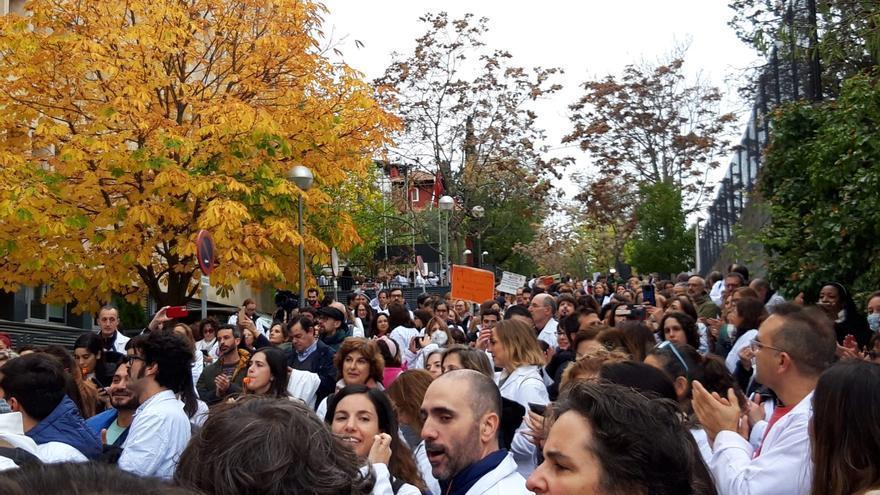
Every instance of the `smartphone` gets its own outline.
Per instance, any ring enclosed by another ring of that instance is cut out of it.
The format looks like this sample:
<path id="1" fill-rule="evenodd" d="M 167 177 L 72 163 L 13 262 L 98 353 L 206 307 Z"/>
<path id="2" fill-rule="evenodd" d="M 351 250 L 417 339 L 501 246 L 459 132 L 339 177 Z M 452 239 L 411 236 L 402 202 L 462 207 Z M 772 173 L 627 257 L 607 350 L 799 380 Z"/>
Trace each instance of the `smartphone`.
<path id="1" fill-rule="evenodd" d="M 201 351 L 204 356 L 208 356 L 209 355 L 209 351 L 206 349 L 202 349 Z"/>
<path id="2" fill-rule="evenodd" d="M 174 306 L 168 308 L 165 313 L 167 317 L 172 318 L 183 318 L 188 317 L 189 313 L 185 306 Z"/>
<path id="3" fill-rule="evenodd" d="M 644 304 L 647 304 L 656 307 L 655 286 L 651 283 L 642 285 L 642 296 Z"/>
<path id="4" fill-rule="evenodd" d="M 536 414 L 543 416 L 545 414 L 547 405 L 538 404 L 529 402 L 528 405 L 530 410 Z"/>

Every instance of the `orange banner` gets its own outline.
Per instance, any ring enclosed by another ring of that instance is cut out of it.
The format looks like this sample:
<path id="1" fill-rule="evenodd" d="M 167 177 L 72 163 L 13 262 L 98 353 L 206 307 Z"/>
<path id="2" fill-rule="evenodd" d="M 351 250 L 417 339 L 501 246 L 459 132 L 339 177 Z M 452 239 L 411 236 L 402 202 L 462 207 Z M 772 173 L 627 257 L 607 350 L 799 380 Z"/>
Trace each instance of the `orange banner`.
<path id="1" fill-rule="evenodd" d="M 494 273 L 490 271 L 459 265 L 453 265 L 451 273 L 452 299 L 459 299 L 479 304 L 484 302 L 493 298 L 495 282 Z"/>

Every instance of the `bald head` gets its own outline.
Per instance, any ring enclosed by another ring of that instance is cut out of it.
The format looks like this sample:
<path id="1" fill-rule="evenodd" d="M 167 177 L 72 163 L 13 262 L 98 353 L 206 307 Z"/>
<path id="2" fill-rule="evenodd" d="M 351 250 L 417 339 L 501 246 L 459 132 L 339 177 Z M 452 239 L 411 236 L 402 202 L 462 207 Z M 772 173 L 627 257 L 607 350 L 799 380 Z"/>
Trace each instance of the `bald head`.
<path id="1" fill-rule="evenodd" d="M 468 369 L 461 369 L 445 373 L 433 381 L 429 387 L 429 391 L 433 388 L 455 391 L 461 398 L 463 402 L 469 405 L 475 418 L 479 418 L 488 413 L 496 413 L 500 418 L 502 403 L 500 391 L 495 382 L 481 372 Z"/>

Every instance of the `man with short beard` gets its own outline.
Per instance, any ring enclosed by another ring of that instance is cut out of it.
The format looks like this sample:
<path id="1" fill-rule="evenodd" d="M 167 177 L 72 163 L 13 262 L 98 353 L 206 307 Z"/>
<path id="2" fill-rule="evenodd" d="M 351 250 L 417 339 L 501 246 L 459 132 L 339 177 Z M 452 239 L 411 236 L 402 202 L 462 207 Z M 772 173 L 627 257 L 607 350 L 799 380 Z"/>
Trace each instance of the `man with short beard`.
<path id="1" fill-rule="evenodd" d="M 136 412 L 118 462 L 119 468 L 142 477 L 156 477 L 168 480 L 172 478 L 177 463 L 191 436 L 191 425 L 182 403 L 175 394 L 192 387 L 191 366 L 193 354 L 189 343 L 182 337 L 172 332 L 151 332 L 145 339 L 136 341 L 127 357 L 129 382 L 128 387 L 141 403 Z"/>
<path id="2" fill-rule="evenodd" d="M 121 448 L 128 435 L 130 425 L 133 421 L 135 412 L 140 405 L 138 397 L 128 389 L 129 378 L 128 373 L 128 365 L 123 363 L 118 365 L 111 384 L 107 389 L 112 408 L 86 420 L 86 424 L 92 431 L 101 436 L 106 452 L 108 447 Z"/>
<path id="3" fill-rule="evenodd" d="M 200 399 L 209 405 L 215 404 L 228 395 L 240 393 L 243 386 L 243 381 L 247 373 L 248 363 L 250 356 L 247 350 L 237 348 L 241 340 L 241 332 L 238 327 L 231 325 L 225 325 L 218 328 L 216 333 L 218 342 L 219 358 L 213 363 L 204 369 L 198 381 L 196 388 Z"/>
<path id="4" fill-rule="evenodd" d="M 502 404 L 501 394 L 494 382 L 486 376 L 474 370 L 455 370 L 441 375 L 428 387 L 421 406 L 421 416 L 425 419 L 421 434 L 433 476 L 439 481 L 442 493 L 449 495 L 496 493 L 512 495 L 531 493 L 525 488 L 525 480 L 517 471 L 517 465 L 510 453 L 498 447 L 498 434 Z"/>

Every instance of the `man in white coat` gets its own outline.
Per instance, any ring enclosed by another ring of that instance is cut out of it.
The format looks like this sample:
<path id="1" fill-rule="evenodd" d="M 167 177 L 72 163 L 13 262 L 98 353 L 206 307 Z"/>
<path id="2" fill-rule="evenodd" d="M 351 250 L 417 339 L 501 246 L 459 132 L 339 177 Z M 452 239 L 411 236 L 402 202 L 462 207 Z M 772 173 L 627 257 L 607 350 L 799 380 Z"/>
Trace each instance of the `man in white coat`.
<path id="1" fill-rule="evenodd" d="M 809 426 L 812 413 L 812 395 L 820 374 L 835 360 L 836 340 L 830 320 L 814 308 L 803 309 L 796 305 L 784 303 L 777 306 L 775 313 L 762 323 L 751 345 L 755 353 L 757 380 L 775 392 L 780 402 L 767 422 L 754 425 L 765 429 L 763 440 L 756 450 L 749 442 L 747 421 L 740 410 L 734 394 L 730 390 L 726 399 L 712 396 L 698 381 L 694 381 L 693 406 L 698 418 L 713 446 L 713 454 L 709 464 L 719 495 L 749 494 L 806 495 L 811 491 L 812 467 L 810 453 Z"/>
<path id="2" fill-rule="evenodd" d="M 554 317 L 557 310 L 555 299 L 550 294 L 537 294 L 531 301 L 528 307 L 538 335 L 538 340 L 544 341 L 552 348 L 557 347 L 557 334 L 558 322 Z"/>
<path id="3" fill-rule="evenodd" d="M 473 495 L 484 494 L 513 495 L 530 493 L 525 487 L 525 480 L 517 471 L 517 465 L 510 453 L 498 448 L 498 438 L 501 410 L 501 394 L 493 381 L 481 373 L 471 370 L 455 370 L 440 376 L 427 389 L 421 408 L 421 414 L 425 419 L 421 434 L 433 475 L 439 482 L 444 495 Z"/>

